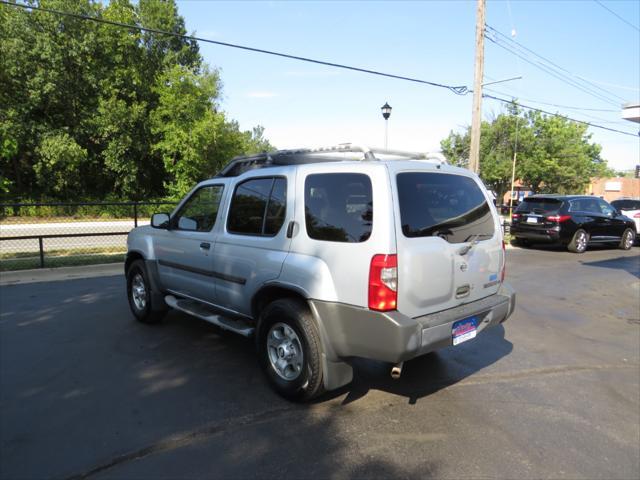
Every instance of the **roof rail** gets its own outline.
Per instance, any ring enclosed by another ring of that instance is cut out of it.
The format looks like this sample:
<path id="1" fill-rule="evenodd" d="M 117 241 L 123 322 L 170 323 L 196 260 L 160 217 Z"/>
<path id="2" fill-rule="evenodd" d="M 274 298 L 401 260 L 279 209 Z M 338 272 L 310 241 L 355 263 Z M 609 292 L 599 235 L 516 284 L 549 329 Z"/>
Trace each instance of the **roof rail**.
<path id="1" fill-rule="evenodd" d="M 310 159 L 314 154 L 331 153 L 363 153 L 362 161 L 372 161 L 381 160 L 374 154 L 401 157 L 405 159 L 431 161 L 440 165 L 449 164 L 443 155 L 435 152 L 431 153 L 413 152 L 375 148 L 352 143 L 343 143 L 339 145 L 305 149 L 299 149 L 279 150 L 271 152 L 266 152 L 250 156 L 239 156 L 232 159 L 216 176 L 221 177 L 236 176 L 252 169 L 278 165 L 286 165 L 300 163 L 313 163 L 323 161 L 340 161 L 340 158 Z M 306 156 L 306 161 L 302 162 L 299 156 Z"/>

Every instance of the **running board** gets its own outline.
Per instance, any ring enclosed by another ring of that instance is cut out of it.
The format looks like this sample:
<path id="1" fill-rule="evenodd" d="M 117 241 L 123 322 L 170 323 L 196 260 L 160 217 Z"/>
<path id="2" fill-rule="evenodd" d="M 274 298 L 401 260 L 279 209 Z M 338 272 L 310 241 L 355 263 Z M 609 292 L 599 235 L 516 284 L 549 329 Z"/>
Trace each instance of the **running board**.
<path id="1" fill-rule="evenodd" d="M 254 332 L 254 328 L 241 321 L 232 319 L 218 315 L 205 305 L 194 300 L 178 298 L 172 295 L 166 295 L 165 300 L 166 304 L 175 309 L 206 321 L 226 330 L 236 333 L 245 337 L 250 337 Z"/>

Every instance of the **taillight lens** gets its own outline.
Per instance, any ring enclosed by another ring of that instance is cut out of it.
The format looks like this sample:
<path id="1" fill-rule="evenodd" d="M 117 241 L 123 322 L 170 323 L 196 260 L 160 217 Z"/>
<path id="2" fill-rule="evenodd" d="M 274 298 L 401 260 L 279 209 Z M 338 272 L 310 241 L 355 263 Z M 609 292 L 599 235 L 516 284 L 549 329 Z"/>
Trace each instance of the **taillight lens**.
<path id="1" fill-rule="evenodd" d="M 634 214 L 633 218 L 640 218 L 640 212 L 639 212 L 635 214 Z"/>
<path id="2" fill-rule="evenodd" d="M 520 218 L 520 214 L 515 213 L 513 214 L 512 215 L 512 219 L 518 219 Z"/>
<path id="3" fill-rule="evenodd" d="M 373 256 L 370 266 L 369 282 L 368 303 L 369 309 L 379 311 L 386 311 L 395 310 L 397 306 L 397 285 L 398 281 L 397 258 L 396 254 L 387 255 L 383 254 L 378 254 Z"/>
<path id="4" fill-rule="evenodd" d="M 549 221 L 551 221 L 561 223 L 570 219 L 571 219 L 571 215 L 555 215 L 553 216 L 548 216 L 545 218 Z"/>
<path id="5" fill-rule="evenodd" d="M 502 262 L 501 277 L 500 279 L 501 283 L 504 282 L 505 277 L 506 273 L 506 246 L 504 240 L 502 242 Z"/>

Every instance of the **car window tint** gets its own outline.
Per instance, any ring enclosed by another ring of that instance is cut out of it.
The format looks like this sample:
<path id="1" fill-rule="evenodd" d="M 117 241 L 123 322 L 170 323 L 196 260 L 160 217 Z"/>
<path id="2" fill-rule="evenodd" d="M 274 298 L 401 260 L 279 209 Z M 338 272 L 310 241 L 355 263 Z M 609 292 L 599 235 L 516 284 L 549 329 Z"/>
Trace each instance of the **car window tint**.
<path id="1" fill-rule="evenodd" d="M 615 200 L 610 204 L 619 210 L 640 210 L 640 200 L 624 199 L 622 200 Z"/>
<path id="2" fill-rule="evenodd" d="M 451 243 L 461 243 L 473 238 L 480 239 L 492 238 L 495 229 L 492 211 L 482 191 L 474 180 L 468 177 L 459 175 L 425 172 L 398 173 L 397 182 L 402 230 L 405 237 L 415 237 L 438 236 Z"/>
<path id="3" fill-rule="evenodd" d="M 536 213 L 545 214 L 559 210 L 562 204 L 561 200 L 550 198 L 525 198 L 515 211 L 518 213 Z"/>
<path id="4" fill-rule="evenodd" d="M 274 235 L 278 233 L 284 222 L 286 209 L 286 180 L 283 178 L 276 178 L 273 186 L 267 209 L 264 231 L 265 235 Z"/>
<path id="5" fill-rule="evenodd" d="M 227 227 L 230 232 L 246 234 L 261 235 L 263 230 L 263 221 L 267 204 L 273 183 L 273 178 L 260 178 L 245 181 L 237 186 L 232 201 L 230 208 Z"/>
<path id="6" fill-rule="evenodd" d="M 215 224 L 223 189 L 223 185 L 212 185 L 203 187 L 194 192 L 181 208 L 172 220 L 173 228 L 180 230 L 207 232 L 211 230 Z"/>
<path id="7" fill-rule="evenodd" d="M 352 243 L 364 242 L 371 236 L 373 217 L 373 209 L 372 188 L 370 179 L 367 175 L 351 173 L 333 173 L 331 174 L 317 174 L 309 175 L 305 181 L 305 220 L 307 233 L 310 238 L 319 240 Z"/>
<path id="8" fill-rule="evenodd" d="M 598 200 L 597 200 L 600 211 L 600 213 L 602 213 L 606 215 L 610 215 L 615 213 L 615 209 L 605 201 L 601 199 L 600 199 Z"/>
<path id="9" fill-rule="evenodd" d="M 268 236 L 276 235 L 282 227 L 285 218 L 286 208 L 286 179 L 269 177 L 252 179 L 243 182 L 236 187 L 229 211 L 227 226 L 229 232 L 249 235 Z"/>

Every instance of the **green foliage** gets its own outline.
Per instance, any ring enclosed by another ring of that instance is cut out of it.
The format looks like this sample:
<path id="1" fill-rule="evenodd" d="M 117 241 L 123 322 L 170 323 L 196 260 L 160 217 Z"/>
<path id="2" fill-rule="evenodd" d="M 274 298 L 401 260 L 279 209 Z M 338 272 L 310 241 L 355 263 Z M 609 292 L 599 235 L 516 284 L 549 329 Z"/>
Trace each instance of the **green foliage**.
<path id="1" fill-rule="evenodd" d="M 79 19 L 0 5 L 0 166 L 0 197 L 7 199 L 57 199 L 104 198 L 109 195 L 136 200 L 184 193 L 196 182 L 212 175 L 233 156 L 272 148 L 262 137 L 262 129 L 244 132 L 219 109 L 217 103 L 221 90 L 219 75 L 204 64 L 195 41 L 120 28 Z M 186 30 L 184 20 L 178 13 L 175 0 L 112 0 L 108 2 L 93 0 L 31 0 L 34 5 L 184 34 Z"/>
<path id="2" fill-rule="evenodd" d="M 480 155 L 480 176 L 487 186 L 495 192 L 499 200 L 510 190 L 514 156 L 517 151 L 515 176 L 530 190 L 536 193 L 583 193 L 591 178 L 606 176 L 611 173 L 600 155 L 601 145 L 591 143 L 591 135 L 587 133 L 587 126 L 556 116 L 549 116 L 531 111 L 523 113 L 516 104 L 510 104 L 505 113 L 501 113 L 489 122 L 483 122 L 481 128 Z M 440 142 L 443 153 L 452 164 L 467 167 L 470 141 L 470 128 L 463 133 L 452 132 Z"/>

